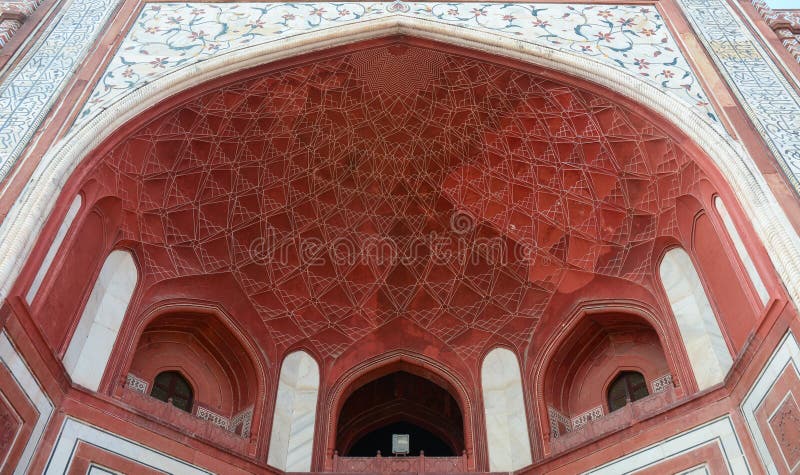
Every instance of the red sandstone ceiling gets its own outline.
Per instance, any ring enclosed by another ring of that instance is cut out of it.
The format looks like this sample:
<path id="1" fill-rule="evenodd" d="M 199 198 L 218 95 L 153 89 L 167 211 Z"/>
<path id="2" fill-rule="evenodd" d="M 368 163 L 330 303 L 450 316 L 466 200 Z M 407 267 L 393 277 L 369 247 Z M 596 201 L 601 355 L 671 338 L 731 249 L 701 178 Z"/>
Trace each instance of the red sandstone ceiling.
<path id="1" fill-rule="evenodd" d="M 415 322 L 469 360 L 499 339 L 524 347 L 569 270 L 622 278 L 645 284 L 651 271 L 653 239 L 675 233 L 675 196 L 693 190 L 702 174 L 679 147 L 648 120 L 600 96 L 526 72 L 420 46 L 398 43 L 373 47 L 261 75 L 201 93 L 131 133 L 106 154 L 91 175 L 121 199 L 128 214 L 126 237 L 141 243 L 144 275 L 151 282 L 183 276 L 232 273 L 280 350 L 303 340 L 328 357 L 335 357 L 356 341 L 396 318 Z"/>

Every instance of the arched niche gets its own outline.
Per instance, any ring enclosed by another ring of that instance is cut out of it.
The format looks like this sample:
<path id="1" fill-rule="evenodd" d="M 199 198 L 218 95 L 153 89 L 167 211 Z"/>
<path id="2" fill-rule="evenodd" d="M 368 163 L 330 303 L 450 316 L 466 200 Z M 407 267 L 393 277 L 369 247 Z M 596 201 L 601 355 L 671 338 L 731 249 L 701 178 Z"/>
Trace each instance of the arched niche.
<path id="1" fill-rule="evenodd" d="M 517 358 L 513 352 L 505 348 L 495 348 L 484 357 L 481 367 L 481 383 L 486 424 L 486 433 L 490 471 L 514 471 L 531 464 L 532 460 L 528 421 L 522 384 L 521 372 Z"/>
<path id="2" fill-rule="evenodd" d="M 379 449 L 383 455 L 391 455 L 391 433 L 400 431 L 411 434 L 410 455 L 419 455 L 421 451 L 427 456 L 460 456 L 465 450 L 464 426 L 462 410 L 457 400 L 452 386 L 433 373 L 422 368 L 410 368 L 406 365 L 396 365 L 394 371 L 388 372 L 386 368 L 364 375 L 345 390 L 347 395 L 337 415 L 336 450 L 340 456 L 375 456 Z"/>
<path id="3" fill-rule="evenodd" d="M 682 196 L 677 199 L 676 210 L 683 248 L 688 249 L 696 265 L 696 269 L 705 290 L 712 309 L 718 316 L 722 333 L 734 354 L 739 352 L 754 330 L 763 305 L 753 293 L 747 272 L 743 272 L 738 260 L 736 248 L 730 245 L 734 238 L 716 216 L 714 208 L 706 209 L 697 198 L 690 196 Z M 730 240 L 725 237 L 727 233 Z"/>
<path id="4" fill-rule="evenodd" d="M 469 470 L 479 470 L 485 459 L 481 428 L 482 414 L 477 413 L 473 403 L 479 398 L 465 382 L 457 362 L 452 359 L 453 355 L 439 347 L 440 343 L 428 335 L 420 337 L 414 345 L 419 345 L 419 350 L 426 350 L 439 355 L 438 359 L 419 352 L 406 349 L 394 349 L 382 348 L 369 339 L 364 340 L 365 345 L 378 348 L 372 350 L 372 355 L 364 359 L 361 352 L 355 349 L 342 361 L 343 365 L 333 367 L 337 374 L 341 374 L 329 387 L 326 392 L 328 401 L 324 408 L 326 414 L 324 439 L 327 445 L 321 465 L 327 470 L 334 470 L 333 453 L 343 454 L 337 441 L 340 432 L 339 427 L 342 412 L 346 403 L 357 390 L 394 374 L 405 373 L 419 380 L 423 380 L 440 389 L 439 394 L 445 393 L 456 401 L 456 409 L 450 404 L 450 416 L 445 419 L 451 424 L 456 418 L 453 410 L 457 409 L 463 430 L 463 443 L 452 442 L 454 448 L 464 447 L 455 454 L 464 458 L 458 464 Z M 427 429 L 442 439 L 448 438 L 453 439 L 451 431 L 448 436 L 429 424 Z M 439 399 L 440 407 L 444 407 L 443 399 Z M 402 329 L 395 327 L 395 334 Z M 480 388 L 474 387 L 475 393 Z"/>
<path id="5" fill-rule="evenodd" d="M 643 375 L 651 394 L 672 390 L 673 373 L 657 330 L 645 319 L 637 315 L 617 312 L 584 315 L 569 331 L 559 343 L 557 349 L 548 359 L 543 381 L 544 395 L 548 416 L 550 439 L 556 439 L 596 421 L 611 413 L 608 403 L 608 387 L 621 371 L 634 371 Z"/>
<path id="6" fill-rule="evenodd" d="M 81 209 L 83 204 L 83 197 L 79 194 L 74 198 L 62 220 L 59 226 L 56 234 L 49 246 L 46 254 L 35 275 L 34 279 L 29 288 L 25 298 L 29 305 L 32 304 L 37 295 L 41 285 L 51 266 L 55 257 L 72 225 L 75 218 Z"/>
<path id="7" fill-rule="evenodd" d="M 76 210 L 77 198 L 73 199 L 72 206 L 52 243 L 52 260 L 48 259 L 49 251 L 42 265 L 48 267 L 44 274 L 37 275 L 31 290 L 36 289 L 36 299 L 31 301 L 31 310 L 34 318 L 39 324 L 45 338 L 57 354 L 66 350 L 66 345 L 77 323 L 81 309 L 93 287 L 106 257 L 117 243 L 119 229 L 123 219 L 122 203 L 118 198 L 106 196 L 88 205 L 84 203 Z M 60 236 L 62 240 L 59 246 L 55 247 Z"/>
<path id="8" fill-rule="evenodd" d="M 579 239 L 572 240 L 568 239 L 566 235 L 555 232 L 546 236 L 548 252 L 552 251 L 557 254 L 560 258 L 569 259 L 571 265 L 579 265 L 590 266 L 596 264 L 607 264 L 610 266 L 619 261 L 611 258 L 606 255 L 603 256 L 604 261 L 595 260 L 597 249 L 592 249 L 592 246 L 586 242 Z M 173 255 L 179 255 L 183 258 L 188 255 L 188 258 L 180 260 L 181 267 L 176 266 L 181 271 L 187 267 L 195 263 L 196 255 L 191 255 L 195 250 L 202 248 L 201 257 L 210 256 L 213 258 L 210 268 L 216 269 L 224 267 L 226 261 L 230 256 L 225 255 L 231 250 L 223 238 L 222 240 L 213 241 L 209 240 L 202 242 L 202 246 L 195 247 L 182 244 L 180 247 L 181 252 Z M 625 223 L 625 227 L 629 225 L 632 220 L 637 230 L 645 230 L 652 229 L 650 225 L 656 221 L 647 217 L 643 218 L 640 216 L 632 217 L 630 221 L 625 221 L 625 218 L 621 217 L 621 212 L 615 214 L 611 213 L 607 216 L 609 221 L 603 225 L 607 225 Z M 543 304 L 546 289 L 541 287 L 531 287 L 530 291 L 526 291 L 526 298 L 524 311 L 529 312 L 533 315 Z M 258 285 L 254 285 L 250 288 L 257 290 L 256 298 L 258 299 L 258 304 L 270 311 L 269 305 L 274 301 L 275 296 L 271 289 L 267 288 L 262 288 Z M 637 193 L 637 205 L 650 206 L 651 202 L 646 199 L 648 195 L 647 188 L 636 183 L 632 186 L 642 193 Z M 548 75 L 553 74 L 558 80 L 569 81 L 574 80 L 567 75 L 575 73 L 575 70 L 569 70 L 558 65 L 557 63 L 551 66 L 562 71 L 564 75 L 560 75 L 551 71 L 546 72 Z M 594 85 L 582 84 L 589 90 L 596 92 L 600 91 L 600 94 L 609 94 L 616 101 L 624 102 L 627 100 Z M 169 110 L 169 107 L 174 107 L 180 100 L 175 98 L 160 105 L 154 109 L 154 114 Z M 251 72 L 243 72 L 241 78 L 226 78 L 217 82 L 216 85 L 233 83 L 238 84 L 240 79 L 252 78 L 252 76 L 246 76 Z M 191 113 L 182 117 L 188 122 L 182 122 L 165 118 L 165 127 L 171 127 L 177 124 L 184 124 L 192 121 Z M 625 263 L 626 267 L 626 271 L 630 270 L 633 275 L 640 270 L 640 267 L 634 258 Z M 247 211 L 245 204 L 252 203 L 244 199 L 240 201 L 236 201 L 237 205 L 241 205 L 236 210 L 239 217 L 247 215 L 243 211 Z M 636 246 L 629 255 L 640 256 L 646 255 L 647 251 L 646 246 Z M 249 283 L 250 275 L 259 275 L 260 267 L 254 265 L 246 270 L 253 274 L 240 273 L 244 275 L 248 278 L 243 280 Z M 237 240 L 239 235 L 246 237 L 247 232 L 253 230 L 258 231 L 258 226 L 253 226 L 248 228 L 237 228 Z M 144 118 L 141 118 L 142 122 L 137 119 L 128 125 L 125 130 L 131 131 L 144 124 Z M 101 154 L 106 153 L 113 148 L 115 144 L 107 143 L 98 148 L 96 154 Z M 233 247 L 237 253 L 234 259 L 242 256 L 241 250 L 247 248 L 241 244 L 238 240 Z M 607 195 L 605 197 L 610 199 L 619 198 L 615 193 L 615 188 L 603 188 Z M 193 143 L 193 152 L 207 151 L 202 143 Z M 187 235 L 197 229 L 194 225 L 196 223 L 190 223 L 185 225 L 185 234 Z M 682 139 L 681 143 L 688 143 L 693 152 L 698 152 L 699 157 L 701 155 L 698 151 L 699 147 L 689 143 L 690 141 Z M 544 199 L 552 204 L 559 201 L 555 198 L 556 194 L 549 196 L 544 196 Z M 699 168 L 692 160 L 689 160 L 689 167 L 693 173 Z M 680 135 L 675 129 L 674 125 L 667 124 L 665 127 L 676 135 Z M 190 94 L 188 93 L 180 98 L 182 100 L 189 96 L 196 93 L 200 94 L 200 91 L 194 91 Z M 287 332 L 287 338 L 294 338 L 299 332 L 291 333 Z M 363 327 L 359 325 L 353 325 L 354 332 L 360 331 Z M 662 107 L 663 114 L 671 114 L 668 107 Z M 184 216 L 176 216 L 178 221 L 189 220 Z M 331 344 L 328 346 L 333 348 L 333 352 L 337 351 L 337 344 Z M 582 226 L 586 223 L 577 222 L 570 224 L 576 226 Z M 661 148 L 659 144 L 653 144 L 657 152 Z M 177 150 L 181 147 L 172 150 L 165 145 L 164 147 L 168 152 Z M 261 63 L 265 60 L 262 58 L 251 64 Z M 159 93 L 167 94 L 168 89 L 163 89 Z M 221 227 L 221 218 L 218 223 L 211 223 Z M 609 124 L 615 123 L 615 120 L 603 122 Z M 155 232 L 159 232 L 158 226 L 153 226 Z M 588 207 L 582 205 L 579 209 L 586 210 Z M 629 100 L 626 105 L 635 105 Z M 572 178 L 579 178 L 578 174 L 574 174 Z M 183 86 L 178 87 L 174 90 L 182 90 Z M 502 311 L 494 314 L 503 316 Z M 601 175 L 598 179 L 602 182 L 604 179 Z M 525 275 L 534 275 L 537 273 L 531 272 Z M 567 245 L 570 244 L 569 248 L 571 252 L 567 252 Z M 572 216 L 580 216 L 582 213 L 577 213 Z M 203 226 L 207 225 L 207 221 L 203 221 Z M 202 87 L 213 87 L 210 85 L 205 85 Z M 537 271 L 541 270 L 546 271 L 546 269 L 537 269 Z M 100 142 L 92 142 L 93 145 Z M 260 271 L 260 275 L 266 274 Z M 390 302 L 393 299 L 385 299 Z M 577 188 L 581 187 L 576 183 Z M 703 139 L 698 135 L 698 139 Z M 624 155 L 630 157 L 634 155 Z M 157 219 L 152 220 L 157 223 Z M 637 88 L 633 87 L 631 91 Z M 174 92 L 172 89 L 168 92 Z M 149 116 L 148 120 L 153 118 Z M 711 145 L 717 145 L 715 142 Z M 681 160 L 686 157 L 682 156 Z M 223 224 L 227 225 L 227 221 Z M 157 237 L 157 234 L 152 235 Z M 148 237 L 153 237 L 149 234 Z M 624 246 L 619 248 L 624 249 Z M 648 127 L 650 125 L 644 124 Z M 634 182 L 637 180 L 630 180 Z M 631 94 L 635 95 L 632 91 Z M 564 152 L 563 150 L 558 153 Z M 319 327 L 324 328 L 324 326 Z"/>
<path id="9" fill-rule="evenodd" d="M 128 251 L 116 250 L 108 255 L 97 277 L 63 358 L 64 367 L 74 382 L 92 390 L 98 389 L 110 357 L 117 340 L 117 336 L 139 280 L 139 272 L 132 256 Z"/>
<path id="10" fill-rule="evenodd" d="M 263 377 L 239 336 L 214 313 L 188 310 L 164 312 L 151 319 L 140 333 L 126 375 L 128 389 L 151 396 L 156 376 L 166 372 L 177 372 L 190 384 L 193 395 L 193 401 L 187 412 L 244 438 L 257 435 L 256 404 L 263 395 L 259 394 Z M 185 421 L 179 411 L 165 411 L 170 422 L 180 425 Z"/>
<path id="11" fill-rule="evenodd" d="M 698 388 L 702 390 L 723 382 L 733 362 L 730 350 L 721 330 L 720 325 L 710 303 L 704 286 L 690 256 L 683 249 L 675 247 L 669 250 L 662 258 L 659 268 L 659 276 L 681 335 L 682 341 L 689 359 Z"/>
<path id="12" fill-rule="evenodd" d="M 288 472 L 306 472 L 311 470 L 312 463 L 320 378 L 319 365 L 309 354 L 302 350 L 293 352 L 284 358 L 281 367 L 274 410 L 267 464 Z"/>
<path id="13" fill-rule="evenodd" d="M 686 381 L 692 379 L 691 369 L 685 359 L 679 332 L 657 308 L 655 298 L 645 298 L 643 293 L 637 299 L 623 298 L 579 301 L 564 309 L 553 327 L 539 337 L 537 355 L 528 374 L 535 397 L 535 427 L 533 437 L 539 441 L 533 447 L 539 447 L 543 456 L 562 452 L 599 436 L 628 427 L 641 418 L 651 416 L 670 407 L 670 403 L 686 395 Z M 635 371 L 644 375 L 650 396 L 609 415 L 607 398 L 609 388 L 616 376 L 625 371 Z M 588 295 L 592 294 L 590 285 L 586 290 Z"/>
<path id="14" fill-rule="evenodd" d="M 405 34 L 449 43 L 501 55 L 565 73 L 574 77 L 586 77 L 640 104 L 645 104 L 679 128 L 710 154 L 722 173 L 744 200 L 746 210 L 754 222 L 756 231 L 766 240 L 769 229 L 778 230 L 787 238 L 770 240 L 768 247 L 785 279 L 793 282 L 800 277 L 800 272 L 792 272 L 794 259 L 783 256 L 796 256 L 797 238 L 786 218 L 775 210 L 779 208 L 761 175 L 757 174 L 751 160 L 740 151 L 732 140 L 707 123 L 684 104 L 633 75 L 570 53 L 552 50 L 546 47 L 467 28 L 455 28 L 402 15 L 395 18 L 386 18 L 312 31 L 278 42 L 271 42 L 226 55 L 215 56 L 188 69 L 182 68 L 126 95 L 83 127 L 72 131 L 67 138 L 47 154 L 32 181 L 31 192 L 24 199 L 26 206 L 17 207 L 11 217 L 12 226 L 3 230 L 0 240 L 13 244 L 0 251 L 0 258 L 4 264 L 8 256 L 25 256 L 52 204 L 51 196 L 57 195 L 64 181 L 57 178 L 68 176 L 82 159 L 121 125 L 156 104 L 163 103 L 165 98 L 183 91 L 201 82 L 213 80 L 235 71 L 319 49 L 320 43 L 329 47 L 350 43 L 356 40 L 373 39 L 389 35 Z M 8 259 L 16 265 L 0 267 L 4 295 L 15 278 L 21 259 Z M 31 220 L 14 219 L 17 214 L 34 212 L 36 216 Z M 22 237 L 8 241 L 7 236 Z M 762 206 L 766 201 L 774 206 Z M 787 285 L 791 290 L 799 286 Z"/>

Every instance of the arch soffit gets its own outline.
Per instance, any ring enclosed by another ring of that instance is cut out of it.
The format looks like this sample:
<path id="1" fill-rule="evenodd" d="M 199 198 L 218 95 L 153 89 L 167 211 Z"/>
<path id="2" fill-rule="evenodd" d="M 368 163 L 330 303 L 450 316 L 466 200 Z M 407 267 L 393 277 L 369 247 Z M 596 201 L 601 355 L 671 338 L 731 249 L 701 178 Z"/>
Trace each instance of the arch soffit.
<path id="1" fill-rule="evenodd" d="M 336 418 L 345 401 L 354 390 L 395 371 L 406 371 L 421 377 L 425 377 L 425 373 L 432 374 L 443 382 L 445 386 L 437 381 L 431 381 L 451 393 L 465 415 L 469 413 L 473 404 L 468 390 L 456 373 L 443 364 L 428 357 L 404 350 L 395 350 L 369 359 L 349 369 L 336 380 L 329 389 L 331 414 L 329 414 L 329 422 Z"/>
<path id="2" fill-rule="evenodd" d="M 121 98 L 82 127 L 72 131 L 45 154 L 23 192 L 0 227 L 0 241 L 10 244 L 0 249 L 0 280 L 5 283 L 0 289 L 0 298 L 6 297 L 19 274 L 37 236 L 54 205 L 53 195 L 59 195 L 69 177 L 94 148 L 136 116 L 169 97 L 199 84 L 242 70 L 310 52 L 393 35 L 404 35 L 436 41 L 540 66 L 600 85 L 656 112 L 685 134 L 709 156 L 734 193 L 742 199 L 741 203 L 793 298 L 800 302 L 800 240 L 762 176 L 741 146 L 706 122 L 698 113 L 679 100 L 626 72 L 581 56 L 484 32 L 403 16 L 398 16 L 367 21 L 301 34 L 281 40 L 237 50 L 179 69 Z"/>

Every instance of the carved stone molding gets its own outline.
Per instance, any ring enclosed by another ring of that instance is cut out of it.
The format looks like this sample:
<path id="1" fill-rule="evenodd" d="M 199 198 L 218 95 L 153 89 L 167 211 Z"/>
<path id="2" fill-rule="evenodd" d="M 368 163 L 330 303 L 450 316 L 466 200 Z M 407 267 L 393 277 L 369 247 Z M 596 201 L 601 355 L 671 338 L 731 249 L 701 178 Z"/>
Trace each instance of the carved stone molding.
<path id="1" fill-rule="evenodd" d="M 783 44 L 796 60 L 800 63 L 800 10 L 773 10 L 762 0 L 752 0 L 752 4 L 766 22 L 769 27 L 773 29 L 781 40 Z"/>

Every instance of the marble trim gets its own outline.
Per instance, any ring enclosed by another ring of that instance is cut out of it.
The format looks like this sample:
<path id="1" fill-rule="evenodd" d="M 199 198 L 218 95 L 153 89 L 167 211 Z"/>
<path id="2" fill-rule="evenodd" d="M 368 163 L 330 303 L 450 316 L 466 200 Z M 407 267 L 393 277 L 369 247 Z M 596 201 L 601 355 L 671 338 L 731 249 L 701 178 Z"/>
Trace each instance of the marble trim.
<path id="1" fill-rule="evenodd" d="M 506 348 L 495 348 L 485 355 L 481 366 L 480 381 L 483 400 L 487 446 L 490 471 L 495 472 L 512 472 L 532 464 L 532 459 L 529 429 L 526 416 L 525 399 L 519 362 L 515 353 Z"/>
<path id="2" fill-rule="evenodd" d="M 537 44 L 587 57 L 631 73 L 684 101 L 716 125 L 721 126 L 701 84 L 657 9 L 652 6 L 575 4 L 384 2 L 245 3 L 215 4 L 194 2 L 146 4 L 105 70 L 72 127 L 78 127 L 123 96 L 180 68 L 250 46 L 348 23 L 365 22 L 388 16 L 408 16 L 513 38 L 519 41 Z"/>
<path id="3" fill-rule="evenodd" d="M 741 409 L 745 419 L 746 425 L 754 442 L 761 459 L 768 473 L 772 475 L 780 473 L 776 466 L 768 449 L 763 434 L 758 426 L 755 413 L 771 389 L 786 367 L 791 366 L 800 377 L 800 346 L 790 330 L 780 342 L 767 362 L 741 404 Z"/>
<path id="4" fill-rule="evenodd" d="M 588 471 L 583 474 L 614 475 L 639 471 L 661 463 L 671 458 L 708 444 L 718 444 L 725 460 L 729 473 L 733 475 L 750 474 L 751 471 L 736 432 L 730 415 L 726 415 L 669 438 L 661 441 Z"/>
<path id="5" fill-rule="evenodd" d="M 679 5 L 696 33 L 698 38 L 742 105 L 754 126 L 775 156 L 779 165 L 796 190 L 800 191 L 800 113 L 800 98 L 757 39 L 748 29 L 731 6 L 739 3 L 722 0 L 677 0 Z"/>
<path id="6" fill-rule="evenodd" d="M 82 127 L 71 132 L 44 155 L 26 186 L 0 227 L 0 283 L 0 298 L 5 298 L 16 279 L 54 204 L 53 196 L 58 196 L 71 173 L 87 154 L 120 126 L 155 104 L 187 88 L 236 71 L 313 51 L 395 34 L 403 34 L 452 44 L 520 60 L 588 80 L 617 92 L 651 109 L 673 123 L 709 155 L 742 203 L 745 212 L 768 252 L 789 293 L 796 301 L 800 301 L 800 240 L 758 169 L 740 145 L 708 123 L 697 112 L 680 101 L 632 75 L 583 57 L 541 46 L 451 25 L 445 25 L 421 19 L 396 16 L 317 31 L 243 49 L 180 69 L 137 90 L 112 105 Z"/>
<path id="7" fill-rule="evenodd" d="M 118 0 L 72 0 L 65 3 L 39 39 L 0 83 L 0 180 L 4 179 L 11 171 L 18 158 L 66 86 L 73 73 L 80 65 L 118 4 Z"/>
<path id="8" fill-rule="evenodd" d="M 0 363 L 5 365 L 19 386 L 29 399 L 38 412 L 38 418 L 26 444 L 22 455 L 13 474 L 20 475 L 26 473 L 29 465 L 36 452 L 37 447 L 53 412 L 54 406 L 42 389 L 20 354 L 16 350 L 4 330 L 0 335 Z"/>
<path id="9" fill-rule="evenodd" d="M 319 400 L 320 373 L 317 361 L 304 351 L 300 350 L 287 355 L 282 362 L 273 414 L 273 419 L 267 463 L 272 466 L 287 472 L 306 472 L 311 471 L 317 411 Z"/>
<path id="10" fill-rule="evenodd" d="M 147 380 L 142 379 L 131 373 L 128 373 L 126 377 L 126 387 L 132 390 L 137 392 L 146 394 L 148 389 L 149 384 Z"/>
<path id="11" fill-rule="evenodd" d="M 52 475 L 68 473 L 78 443 L 83 442 L 100 448 L 148 467 L 168 473 L 173 473 L 185 475 L 198 475 L 211 473 L 187 462 L 168 455 L 151 448 L 126 439 L 68 416 L 64 421 L 43 473 L 47 475 Z"/>
<path id="12" fill-rule="evenodd" d="M 60 248 L 74 220 L 82 206 L 82 199 L 81 195 L 77 195 L 64 217 L 55 237 L 51 243 L 45 257 L 38 270 L 33 282 L 28 291 L 25 298 L 29 305 L 32 304 L 52 264 L 56 254 Z"/>
<path id="13" fill-rule="evenodd" d="M 714 205 L 734 246 L 734 250 L 738 255 L 752 284 L 756 291 L 760 300 L 764 306 L 769 302 L 770 296 L 752 259 L 749 252 L 742 239 L 722 199 L 718 195 L 714 199 Z"/>

